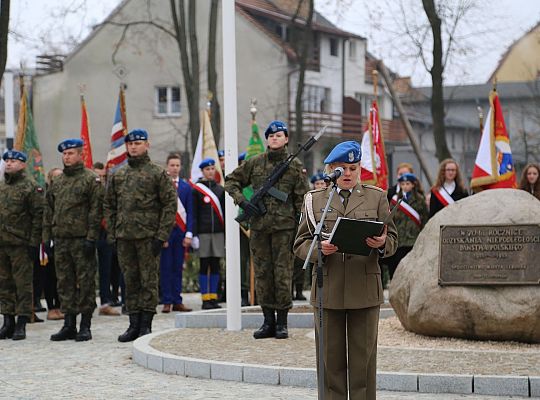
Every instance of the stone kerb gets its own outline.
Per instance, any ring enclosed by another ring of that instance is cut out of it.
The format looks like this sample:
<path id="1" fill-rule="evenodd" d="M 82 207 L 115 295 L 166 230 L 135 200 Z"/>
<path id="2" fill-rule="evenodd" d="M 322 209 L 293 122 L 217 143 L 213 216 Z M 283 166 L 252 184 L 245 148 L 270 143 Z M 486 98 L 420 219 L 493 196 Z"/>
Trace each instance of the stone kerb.
<path id="1" fill-rule="evenodd" d="M 177 329 L 172 329 L 165 331 L 144 336 L 136 340 L 133 344 L 132 357 L 134 362 L 143 367 L 162 373 L 198 378 L 272 385 L 283 385 L 300 387 L 315 388 L 317 384 L 315 368 L 295 368 L 236 363 L 177 356 L 159 351 L 150 346 L 152 339 L 162 334 L 166 334 Z M 514 376 L 497 376 L 437 374 L 423 374 L 399 372 L 377 372 L 377 390 L 434 393 L 485 394 L 500 396 L 512 395 L 526 397 L 535 397 L 540 395 L 540 377 Z"/>

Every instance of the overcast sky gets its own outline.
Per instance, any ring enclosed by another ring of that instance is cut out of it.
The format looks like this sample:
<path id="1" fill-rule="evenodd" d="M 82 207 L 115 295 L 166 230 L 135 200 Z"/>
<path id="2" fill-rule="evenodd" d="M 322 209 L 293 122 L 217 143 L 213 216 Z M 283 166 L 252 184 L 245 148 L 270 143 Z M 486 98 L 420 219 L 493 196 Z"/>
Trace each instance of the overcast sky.
<path id="1" fill-rule="evenodd" d="M 120 0 L 12 0 L 10 27 L 12 32 L 8 44 L 8 67 L 17 68 L 21 62 L 28 68 L 34 66 L 35 55 L 43 53 L 43 48 L 65 51 L 65 43 L 75 43 L 80 41 L 89 33 L 91 26 L 98 24 L 116 7 Z M 478 7 L 470 13 L 459 30 L 465 39 L 461 41 L 465 50 L 449 62 L 445 72 L 445 84 L 485 83 L 495 68 L 501 56 L 512 43 L 540 21 L 540 0 L 477 0 Z M 406 46 L 406 35 L 400 35 L 399 23 L 403 20 L 398 6 L 400 1 L 404 3 L 404 12 L 418 26 L 424 23 L 425 17 L 422 12 L 421 0 L 316 0 L 316 7 L 329 19 L 341 28 L 368 38 L 368 49 L 376 56 L 384 59 L 389 67 L 403 76 L 412 76 L 414 85 L 430 85 L 430 78 L 421 62 L 408 57 L 403 50 Z M 471 0 L 443 0 L 467 2 Z"/>

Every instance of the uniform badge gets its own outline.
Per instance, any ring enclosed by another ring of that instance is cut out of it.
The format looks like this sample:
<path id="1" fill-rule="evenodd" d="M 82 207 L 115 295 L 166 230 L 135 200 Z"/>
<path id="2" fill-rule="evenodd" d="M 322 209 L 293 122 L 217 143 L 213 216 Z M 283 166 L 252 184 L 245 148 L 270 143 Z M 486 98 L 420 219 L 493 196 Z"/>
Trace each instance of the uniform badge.
<path id="1" fill-rule="evenodd" d="M 349 162 L 353 162 L 354 158 L 354 152 L 352 151 L 351 150 L 348 154 L 348 156 Z"/>
<path id="2" fill-rule="evenodd" d="M 209 201 L 211 201 L 209 196 L 204 196 L 203 200 L 205 204 L 206 202 L 207 204 L 211 202 Z"/>

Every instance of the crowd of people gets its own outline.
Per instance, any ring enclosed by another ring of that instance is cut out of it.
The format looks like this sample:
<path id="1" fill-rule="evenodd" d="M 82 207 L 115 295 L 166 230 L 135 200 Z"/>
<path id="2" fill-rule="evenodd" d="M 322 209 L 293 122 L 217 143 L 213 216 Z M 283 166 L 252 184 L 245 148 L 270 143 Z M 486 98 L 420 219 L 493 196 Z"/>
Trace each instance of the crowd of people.
<path id="1" fill-rule="evenodd" d="M 181 180 L 181 156 L 173 153 L 168 156 L 163 169 L 149 159 L 149 132 L 137 128 L 125 136 L 128 163 L 113 174 L 109 174 L 102 163 L 95 163 L 92 170 L 84 168 L 82 139 L 66 139 L 58 145 L 64 168 L 49 171 L 46 188 L 41 188 L 25 174 L 27 155 L 11 149 L 2 155 L 6 165 L 4 180 L 0 186 L 0 305 L 3 316 L 0 339 L 26 339 L 26 326 L 40 309 L 42 292 L 46 299 L 49 319 L 64 319 L 63 327 L 49 338 L 53 341 L 91 341 L 91 320 L 96 307 L 96 277 L 99 273 L 100 315 L 120 315 L 117 305 L 129 316 L 129 327 L 117 339 L 121 342 L 129 342 L 152 331 L 152 323 L 158 304 L 162 304 L 162 313 L 191 311 L 182 300 L 182 272 L 187 251 L 197 251 L 199 263 L 199 284 L 203 309 L 219 308 L 218 293 L 222 285 L 221 262 L 225 255 L 225 191 L 231 196 L 249 222 L 242 224 L 242 304 L 247 305 L 250 269 L 254 270 L 256 295 L 264 316 L 264 323 L 252 334 L 255 339 L 288 339 L 287 319 L 296 288 L 296 299 L 304 299 L 302 265 L 331 192 L 324 173 L 311 176 L 312 191 L 301 161 L 295 158 L 260 205 L 251 202 L 246 188 L 260 189 L 266 180 L 288 156 L 289 131 L 282 121 L 272 121 L 266 130 L 267 152 L 247 159 L 243 153 L 238 167 L 224 179 L 223 186 L 216 181 L 216 163 L 225 160 L 204 159 L 198 166 L 203 176 L 196 182 Z M 377 326 L 383 295 L 380 265 L 386 266 L 391 280 L 401 259 L 410 251 L 426 222 L 447 206 L 468 196 L 457 161 L 449 159 L 442 162 L 428 199 L 411 164 L 403 163 L 397 166 L 397 183 L 387 191 L 360 182 L 361 146 L 353 140 L 336 145 L 324 161 L 327 174 L 341 167 L 342 174 L 336 179 L 337 195 L 332 200 L 322 233 L 323 275 L 323 324 L 315 327 L 324 327 L 325 349 L 317 349 L 317 357 L 324 357 L 326 395 L 346 398 L 347 393 L 363 391 L 372 399 L 375 393 Z M 368 237 L 365 244 L 372 249 L 369 256 L 345 254 L 329 241 L 329 235 L 339 217 L 385 221 L 392 207 L 397 207 L 394 217 L 387 222 L 380 236 Z M 524 168 L 519 187 L 540 200 L 540 166 L 530 163 Z M 311 303 L 316 308 L 317 284 L 313 273 Z M 308 261 L 317 262 L 316 251 Z M 79 329 L 75 324 L 80 313 Z"/>

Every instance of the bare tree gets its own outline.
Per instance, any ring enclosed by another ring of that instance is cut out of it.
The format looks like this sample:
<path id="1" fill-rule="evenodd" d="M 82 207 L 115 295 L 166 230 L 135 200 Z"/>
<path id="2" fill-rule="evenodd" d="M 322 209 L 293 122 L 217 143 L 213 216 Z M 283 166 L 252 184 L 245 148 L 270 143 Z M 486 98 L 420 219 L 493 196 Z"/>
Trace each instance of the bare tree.
<path id="1" fill-rule="evenodd" d="M 10 0 L 1 0 L 0 7 L 0 81 L 2 77 L 5 70 L 6 63 L 7 59 L 7 46 L 8 34 L 9 20 L 10 4 Z"/>
<path id="2" fill-rule="evenodd" d="M 294 148 L 297 143 L 301 140 L 303 132 L 303 97 L 305 82 L 305 74 L 308 64 L 309 55 L 312 49 L 313 35 L 314 0 L 298 0 L 298 5 L 295 14 L 292 19 L 293 26 L 298 17 L 305 1 L 309 2 L 305 26 L 300 27 L 300 33 L 298 36 L 298 40 L 295 44 L 296 51 L 298 58 L 298 78 L 295 102 L 295 135 L 291 136 L 290 141 L 290 146 Z"/>
<path id="3" fill-rule="evenodd" d="M 208 61 L 207 66 L 208 88 L 213 97 L 211 104 L 211 123 L 216 144 L 219 145 L 221 126 L 220 105 L 217 96 L 217 84 L 216 57 L 217 32 L 218 0 L 212 0 L 210 5 L 209 24 L 208 47 Z"/>

